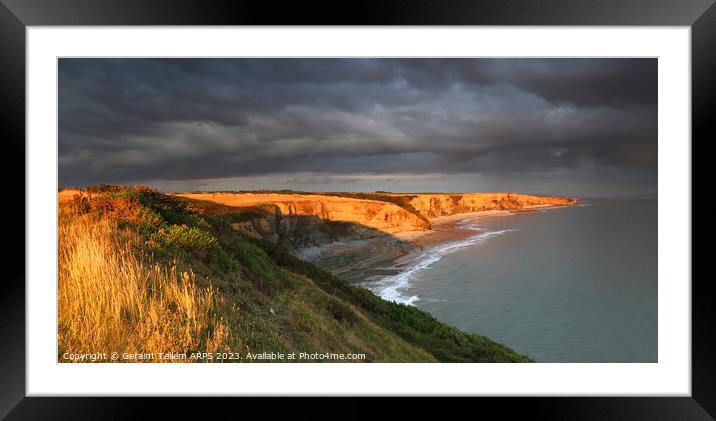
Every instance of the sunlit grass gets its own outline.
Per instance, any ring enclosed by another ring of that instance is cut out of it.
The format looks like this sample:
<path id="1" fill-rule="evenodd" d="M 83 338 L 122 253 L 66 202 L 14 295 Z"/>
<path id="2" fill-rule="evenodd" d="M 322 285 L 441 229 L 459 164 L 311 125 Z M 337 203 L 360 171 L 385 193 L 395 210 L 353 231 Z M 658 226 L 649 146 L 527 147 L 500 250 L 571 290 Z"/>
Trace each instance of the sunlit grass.
<path id="1" fill-rule="evenodd" d="M 65 352 L 80 353 L 92 352 L 165 353 L 169 352 L 218 351 L 226 348 L 229 338 L 229 331 L 225 322 L 218 314 L 218 307 L 225 305 L 212 287 L 198 287 L 193 272 L 148 262 L 143 256 L 137 255 L 136 244 L 141 240 L 137 235 L 116 228 L 110 220 L 95 221 L 86 215 L 73 218 L 61 218 L 59 225 L 58 346 L 59 356 Z"/>

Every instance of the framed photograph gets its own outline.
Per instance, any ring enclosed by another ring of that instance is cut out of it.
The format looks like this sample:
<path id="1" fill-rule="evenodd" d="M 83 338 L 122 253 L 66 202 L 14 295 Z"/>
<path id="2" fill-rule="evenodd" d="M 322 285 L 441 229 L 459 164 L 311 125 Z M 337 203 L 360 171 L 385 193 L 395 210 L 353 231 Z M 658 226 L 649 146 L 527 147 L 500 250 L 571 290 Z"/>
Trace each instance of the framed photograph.
<path id="1" fill-rule="evenodd" d="M 106 2 L 4 2 L 0 8 L 4 131 L 10 159 L 4 170 L 12 190 L 2 209 L 13 238 L 7 266 L 11 268 L 3 301 L 2 415 L 13 419 L 141 416 L 148 397 L 332 396 L 345 398 L 451 396 L 480 397 L 479 404 L 508 413 L 584 419 L 710 419 L 716 411 L 710 295 L 704 279 L 692 275 L 692 186 L 702 179 L 693 169 L 693 140 L 711 138 L 716 64 L 716 8 L 711 1 L 666 4 L 509 1 L 356 5 L 350 17 L 330 7 L 328 16 L 315 18 L 316 5 L 290 6 L 279 11 L 246 3 L 219 6 Z M 361 399 L 336 402 L 359 416 L 371 413 Z M 302 401 L 284 409 L 287 415 L 316 405 Z M 172 411 L 187 416 L 181 401 Z"/>

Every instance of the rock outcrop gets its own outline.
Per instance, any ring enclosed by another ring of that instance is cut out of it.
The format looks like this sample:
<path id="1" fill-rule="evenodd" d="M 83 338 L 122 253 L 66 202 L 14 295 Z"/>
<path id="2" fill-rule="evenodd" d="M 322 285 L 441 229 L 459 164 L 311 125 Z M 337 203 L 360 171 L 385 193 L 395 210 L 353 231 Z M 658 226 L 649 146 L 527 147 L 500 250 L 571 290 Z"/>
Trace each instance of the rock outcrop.
<path id="1" fill-rule="evenodd" d="M 367 200 L 315 194 L 308 195 L 288 194 L 220 193 L 184 193 L 179 196 L 195 199 L 215 202 L 230 206 L 244 207 L 249 206 L 259 206 L 281 218 L 293 216 L 311 216 L 324 220 L 355 223 L 387 233 L 393 233 L 405 231 L 426 230 L 430 228 L 429 222 L 412 212 L 393 203 L 374 200 Z"/>
<path id="2" fill-rule="evenodd" d="M 423 216 L 430 218 L 490 210 L 521 210 L 531 206 L 544 205 L 552 206 L 577 204 L 577 199 L 553 196 L 538 196 L 513 193 L 471 193 L 467 194 L 416 194 L 409 202 L 412 207 Z"/>
<path id="3" fill-rule="evenodd" d="M 423 231 L 431 229 L 429 218 L 489 210 L 521 210 L 538 205 L 572 205 L 577 203 L 577 199 L 552 196 L 536 196 L 511 193 L 427 194 L 396 194 L 390 193 L 370 194 L 371 199 L 357 198 L 351 193 L 304 194 L 262 193 L 180 193 L 182 197 L 224 206 L 236 211 L 241 213 L 250 208 L 254 216 L 233 223 L 233 227 L 248 234 L 280 243 L 293 249 L 330 243 L 336 241 L 344 241 L 410 231 Z"/>
<path id="4" fill-rule="evenodd" d="M 265 238 L 283 245 L 290 249 L 294 249 L 325 244 L 337 241 L 347 241 L 407 231 L 422 231 L 431 228 L 428 220 L 415 212 L 389 202 L 322 195 L 232 193 L 182 193 L 180 196 L 201 201 L 217 203 L 242 211 L 251 208 L 255 215 L 250 218 L 233 223 L 233 227 L 253 236 Z"/>

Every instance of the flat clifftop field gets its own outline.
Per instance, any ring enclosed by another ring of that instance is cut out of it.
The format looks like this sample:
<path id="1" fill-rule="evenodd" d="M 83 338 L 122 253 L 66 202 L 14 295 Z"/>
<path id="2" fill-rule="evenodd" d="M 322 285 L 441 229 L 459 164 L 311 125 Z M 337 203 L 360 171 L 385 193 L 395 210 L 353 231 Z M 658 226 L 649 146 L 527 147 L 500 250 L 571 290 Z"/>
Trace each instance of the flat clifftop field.
<path id="1" fill-rule="evenodd" d="M 107 352 L 138 356 L 130 361 L 166 361 L 161 355 L 173 354 L 171 361 L 194 362 L 191 354 L 224 352 L 241 357 L 234 362 L 263 361 L 272 359 L 247 359 L 247 355 L 260 356 L 287 355 L 291 353 L 365 355 L 359 362 L 527 362 L 531 359 L 485 337 L 464 332 L 440 322 L 427 313 L 413 307 L 382 300 L 364 288 L 353 285 L 295 256 L 279 243 L 237 228 L 236 224 L 266 213 L 261 207 L 223 206 L 189 197 L 169 196 L 147 188 L 100 185 L 81 190 L 66 190 L 59 193 L 58 361 L 64 362 L 63 356 Z M 345 227 L 332 225 L 329 229 L 341 232 Z M 289 223 L 284 229 L 298 229 Z"/>

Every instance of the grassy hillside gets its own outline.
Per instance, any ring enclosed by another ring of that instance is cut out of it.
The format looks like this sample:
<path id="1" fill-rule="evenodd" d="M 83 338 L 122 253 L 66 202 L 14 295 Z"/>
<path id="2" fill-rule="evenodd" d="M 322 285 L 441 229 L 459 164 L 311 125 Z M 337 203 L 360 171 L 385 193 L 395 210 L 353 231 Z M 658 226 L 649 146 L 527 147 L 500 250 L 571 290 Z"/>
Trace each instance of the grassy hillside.
<path id="1" fill-rule="evenodd" d="M 484 337 L 465 333 L 439 322 L 427 313 L 410 306 L 384 301 L 367 290 L 347 283 L 314 265 L 300 260 L 275 243 L 246 236 L 229 225 L 242 215 L 232 214 L 209 215 L 194 213 L 188 203 L 143 187 L 105 186 L 90 188 L 72 196 L 65 193 L 59 208 L 59 354 L 93 352 L 176 352 L 180 353 L 228 351 L 243 354 L 267 352 L 364 353 L 365 361 L 386 362 L 526 362 L 530 359 Z"/>

